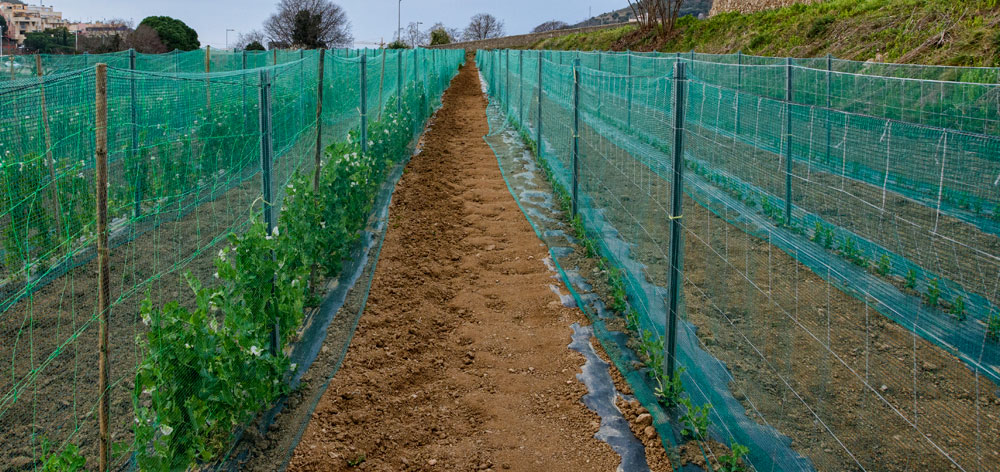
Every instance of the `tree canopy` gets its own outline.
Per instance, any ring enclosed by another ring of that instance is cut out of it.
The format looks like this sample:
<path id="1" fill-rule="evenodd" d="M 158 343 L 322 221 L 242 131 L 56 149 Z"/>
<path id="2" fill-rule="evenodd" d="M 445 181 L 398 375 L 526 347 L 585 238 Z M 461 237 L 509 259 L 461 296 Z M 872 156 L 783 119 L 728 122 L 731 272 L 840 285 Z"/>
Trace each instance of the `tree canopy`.
<path id="1" fill-rule="evenodd" d="M 200 48 L 200 42 L 196 31 L 189 27 L 182 21 L 166 16 L 151 16 L 144 19 L 140 22 L 139 27 L 146 26 L 154 30 L 165 47 L 169 50 L 179 49 L 183 51 L 194 50 Z"/>
<path id="2" fill-rule="evenodd" d="M 463 39 L 467 41 L 489 39 L 501 37 L 505 35 L 504 23 L 492 15 L 485 13 L 481 13 L 473 16 L 463 35 Z"/>
<path id="3" fill-rule="evenodd" d="M 430 45 L 443 45 L 451 43 L 451 38 L 446 29 L 442 28 L 438 28 L 431 31 L 430 36 Z"/>
<path id="4" fill-rule="evenodd" d="M 354 40 L 350 33 L 350 23 L 343 9 L 329 0 L 281 0 L 278 4 L 278 10 L 265 21 L 263 26 L 265 34 L 272 45 L 283 44 L 313 48 L 349 46 Z"/>
<path id="5" fill-rule="evenodd" d="M 262 51 L 266 50 L 264 46 L 258 41 L 253 41 L 249 43 L 242 49 L 246 50 L 251 51 Z"/>
<path id="6" fill-rule="evenodd" d="M 66 53 L 71 53 L 74 51 L 75 39 L 68 29 L 64 27 L 47 29 L 41 32 L 32 32 L 25 35 L 24 45 L 25 49 L 34 52 L 43 54 Z"/>
<path id="7" fill-rule="evenodd" d="M 563 21 L 556 20 L 552 20 L 543 23 L 535 27 L 532 31 L 532 33 L 538 33 L 566 29 L 570 27 L 570 25 Z"/>

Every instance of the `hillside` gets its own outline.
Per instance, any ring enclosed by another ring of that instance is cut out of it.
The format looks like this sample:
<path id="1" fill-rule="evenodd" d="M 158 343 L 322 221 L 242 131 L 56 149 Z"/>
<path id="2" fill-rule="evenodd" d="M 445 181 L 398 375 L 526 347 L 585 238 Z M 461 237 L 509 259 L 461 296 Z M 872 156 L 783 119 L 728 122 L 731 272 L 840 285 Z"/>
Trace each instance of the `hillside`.
<path id="1" fill-rule="evenodd" d="M 973 66 L 998 66 L 1000 60 L 1000 0 L 833 0 L 811 5 L 798 5 L 750 14 L 724 13 L 702 20 L 686 16 L 679 20 L 677 29 L 669 38 L 657 38 L 650 32 L 639 32 L 632 26 L 565 36 L 541 41 L 533 47 L 543 49 L 600 49 L 674 52 L 694 50 L 707 53 L 732 53 L 742 50 L 745 54 L 806 57 L 829 54 L 846 59 L 910 63 Z"/>
<path id="2" fill-rule="evenodd" d="M 634 16 L 632 9 L 627 6 L 618 10 L 602 14 L 571 26 L 575 28 L 580 27 L 616 24 L 629 22 Z M 695 17 L 708 14 L 713 4 L 713 0 L 685 0 L 682 6 L 681 11 L 679 16 L 691 15 Z"/>

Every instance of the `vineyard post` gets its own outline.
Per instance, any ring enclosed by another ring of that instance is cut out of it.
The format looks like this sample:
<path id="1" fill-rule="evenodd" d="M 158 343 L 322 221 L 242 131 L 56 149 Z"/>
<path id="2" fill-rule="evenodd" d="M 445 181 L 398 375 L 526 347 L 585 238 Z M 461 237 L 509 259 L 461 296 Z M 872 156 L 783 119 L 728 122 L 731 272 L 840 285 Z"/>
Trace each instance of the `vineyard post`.
<path id="1" fill-rule="evenodd" d="M 129 48 L 130 83 L 131 133 L 131 157 L 136 163 L 136 167 L 137 171 L 134 204 L 134 218 L 138 219 L 141 215 L 141 203 L 143 196 L 143 190 L 144 164 L 139 157 L 139 141 L 137 100 L 136 73 L 136 52 L 134 48 Z"/>
<path id="2" fill-rule="evenodd" d="M 671 201 L 668 257 L 669 261 L 668 311 L 666 333 L 667 337 L 665 359 L 665 372 L 668 383 L 674 378 L 676 360 L 675 358 L 679 301 L 682 272 L 681 254 L 683 229 L 681 225 L 683 196 L 683 177 L 684 163 L 683 159 L 685 110 L 686 78 L 685 64 L 681 62 L 674 62 L 674 112 L 672 162 L 672 196 Z"/>
<path id="3" fill-rule="evenodd" d="M 506 64 L 504 70 L 504 99 L 505 111 L 509 117 L 510 101 L 509 87 L 510 81 L 510 50 L 506 48 L 505 53 L 505 58 Z"/>
<path id="4" fill-rule="evenodd" d="M 102 472 L 109 470 L 110 450 L 109 412 L 110 408 L 109 384 L 110 376 L 109 347 L 110 307 L 110 280 L 108 240 L 108 166 L 107 93 L 107 66 L 103 62 L 96 65 L 95 124 L 96 179 L 95 183 L 96 195 L 97 252 L 98 264 L 99 366 L 98 391 L 99 395 L 98 414 L 100 442 L 99 449 L 99 467 Z"/>
<path id="5" fill-rule="evenodd" d="M 571 195 L 572 199 L 571 214 L 574 219 L 578 213 L 579 150 L 579 117 L 580 113 L 579 109 L 580 95 L 580 59 L 575 59 L 573 65 L 573 76 L 574 84 L 573 95 L 573 137 L 572 160 L 572 184 Z"/>
<path id="6" fill-rule="evenodd" d="M 426 84 L 423 77 L 420 74 L 418 58 L 418 54 L 422 50 L 418 49 L 414 49 L 414 63 L 415 85 L 417 80 L 420 80 L 419 100 L 421 122 L 418 123 L 418 127 L 422 123 L 422 119 L 426 116 Z"/>
<path id="7" fill-rule="evenodd" d="M 627 61 L 627 108 L 627 128 L 631 130 L 632 114 L 633 87 L 632 68 L 632 55 L 630 51 L 626 51 Z"/>
<path id="8" fill-rule="evenodd" d="M 273 55 L 273 64 L 271 65 L 277 65 L 277 49 L 274 49 L 273 52 L 272 57 Z"/>
<path id="9" fill-rule="evenodd" d="M 317 92 L 316 123 L 316 144 L 315 155 L 314 184 L 314 191 L 318 191 L 320 177 L 322 146 L 322 120 L 323 98 L 324 78 L 325 56 L 325 49 L 321 48 L 319 52 L 318 81 Z"/>
<path id="10" fill-rule="evenodd" d="M 792 144 L 791 140 L 792 136 L 791 126 L 792 122 L 791 118 L 793 94 L 792 81 L 792 60 L 790 57 L 786 59 L 786 92 L 785 101 L 784 140 L 785 146 L 784 150 L 785 168 L 785 221 L 787 225 L 792 225 L 792 174 L 793 170 L 792 161 Z"/>
<path id="11" fill-rule="evenodd" d="M 597 103 L 596 106 L 597 116 L 601 117 L 602 96 L 598 88 L 598 92 L 596 94 Z M 602 60 L 603 52 L 598 50 L 595 54 L 597 55 L 597 71 L 602 73 Z"/>
<path id="12" fill-rule="evenodd" d="M 360 134 L 362 155 L 366 155 L 368 150 L 367 123 L 367 52 L 360 56 L 360 107 L 360 113 L 361 127 Z"/>
<path id="13" fill-rule="evenodd" d="M 735 118 L 735 133 L 738 137 L 740 133 L 741 124 L 740 119 L 741 104 L 740 97 L 742 93 L 742 76 L 743 72 L 742 61 L 742 53 L 741 50 L 736 53 L 737 57 L 737 75 L 736 96 L 736 100 L 735 107 L 736 105 Z"/>
<path id="14" fill-rule="evenodd" d="M 830 121 L 831 117 L 832 99 L 832 54 L 827 53 L 826 61 L 827 65 L 826 78 L 826 148 L 826 162 L 829 163 L 831 158 L 831 125 Z"/>
<path id="15" fill-rule="evenodd" d="M 519 87 L 519 95 L 518 110 L 519 114 L 518 119 L 518 126 L 523 128 L 523 116 L 524 112 L 523 101 L 524 74 L 523 63 L 523 50 L 518 50 L 519 67 L 518 71 Z"/>
<path id="16" fill-rule="evenodd" d="M 39 85 L 40 95 L 40 103 L 42 115 L 46 161 L 50 179 L 52 183 L 50 187 L 50 194 L 53 201 L 56 227 L 57 233 L 60 237 L 67 237 L 63 232 L 61 215 L 62 211 L 59 197 L 52 148 L 51 132 L 49 122 L 49 117 L 46 102 L 46 95 L 43 74 L 42 62 L 39 54 L 35 54 L 36 70 Z"/>
<path id="17" fill-rule="evenodd" d="M 383 107 L 383 93 L 384 87 L 385 73 L 386 51 L 383 49 L 380 53 L 382 58 L 381 65 L 380 79 L 379 92 L 378 115 L 380 121 Z"/>
<path id="18" fill-rule="evenodd" d="M 403 58 L 402 50 L 396 50 L 397 60 L 397 97 L 396 101 L 397 105 L 397 114 L 401 116 L 396 117 L 401 119 L 402 103 L 403 80 L 403 76 L 402 71 L 403 65 L 402 56 Z"/>
<path id="19" fill-rule="evenodd" d="M 247 103 L 246 98 L 246 75 L 244 72 L 241 76 L 241 93 L 243 114 L 244 128 L 244 132 L 246 128 Z M 247 59 L 246 50 L 241 51 L 241 70 L 245 70 L 247 66 Z"/>
<path id="20" fill-rule="evenodd" d="M 209 75 L 211 71 L 210 61 L 211 55 L 211 45 L 206 46 L 204 62 L 204 68 L 206 76 L 205 80 L 206 92 L 206 107 L 209 112 L 211 112 L 211 98 L 210 79 Z"/>
<path id="21" fill-rule="evenodd" d="M 542 156 L 543 147 L 542 142 L 542 132 L 543 90 L 542 86 L 543 72 L 543 54 L 540 50 L 538 53 L 538 66 L 537 89 L 538 101 L 537 105 L 536 140 L 536 151 L 538 158 Z"/>
<path id="22" fill-rule="evenodd" d="M 260 145 L 262 179 L 263 211 L 266 231 L 268 236 L 272 235 L 274 229 L 272 183 L 272 154 L 271 113 L 271 87 L 269 75 L 267 70 L 260 70 L 259 101 Z M 272 325 L 271 339 L 271 354 L 276 355 L 280 350 L 280 325 L 276 316 Z M 270 301 L 264 310 L 269 310 Z M 273 251 L 270 256 L 274 259 L 275 255 Z M 272 282 L 271 291 L 274 287 Z"/>

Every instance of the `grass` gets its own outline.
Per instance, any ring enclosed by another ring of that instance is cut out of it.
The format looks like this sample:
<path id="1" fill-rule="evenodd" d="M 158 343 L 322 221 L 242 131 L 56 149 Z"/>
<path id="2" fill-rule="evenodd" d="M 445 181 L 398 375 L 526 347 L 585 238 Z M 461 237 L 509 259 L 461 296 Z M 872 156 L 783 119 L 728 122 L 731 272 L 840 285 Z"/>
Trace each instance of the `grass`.
<path id="1" fill-rule="evenodd" d="M 695 50 L 699 52 L 723 54 L 741 51 L 746 54 L 773 56 L 814 57 L 831 54 L 839 58 L 866 61 L 972 66 L 1000 66 L 1000 0 L 831 0 L 809 5 L 800 4 L 750 14 L 724 13 L 701 20 L 689 16 L 678 19 L 677 30 L 667 38 L 659 38 L 652 32 L 640 32 L 633 26 L 570 35 L 543 40 L 533 46 L 538 49 L 626 50 L 673 52 Z"/>

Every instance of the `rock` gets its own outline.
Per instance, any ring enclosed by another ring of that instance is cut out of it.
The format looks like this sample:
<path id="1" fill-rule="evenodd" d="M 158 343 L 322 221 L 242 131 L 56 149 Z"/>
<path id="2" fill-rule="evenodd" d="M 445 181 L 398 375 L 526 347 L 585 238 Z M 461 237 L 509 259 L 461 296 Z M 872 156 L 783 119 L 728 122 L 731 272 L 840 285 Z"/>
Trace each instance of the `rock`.
<path id="1" fill-rule="evenodd" d="M 437 460 L 435 459 L 431 459 L 427 461 L 428 466 L 434 466 L 437 464 Z"/>
<path id="2" fill-rule="evenodd" d="M 933 363 L 927 361 L 923 361 L 922 366 L 923 370 L 930 372 L 935 372 L 941 368 L 937 365 Z"/>
<path id="3" fill-rule="evenodd" d="M 409 461 L 406 457 L 402 457 L 401 459 L 401 463 L 405 466 L 409 466 Z"/>
<path id="4" fill-rule="evenodd" d="M 654 427 L 650 426 L 646 426 L 643 431 L 644 436 L 648 440 L 654 439 L 655 438 L 657 433 Z"/>
<path id="5" fill-rule="evenodd" d="M 644 413 L 636 417 L 635 421 L 638 426 L 643 427 L 651 426 L 652 422 L 652 418 L 650 414 Z"/>
<path id="6" fill-rule="evenodd" d="M 887 392 L 888 388 L 888 386 L 884 384 L 880 386 L 879 390 L 884 393 Z"/>

